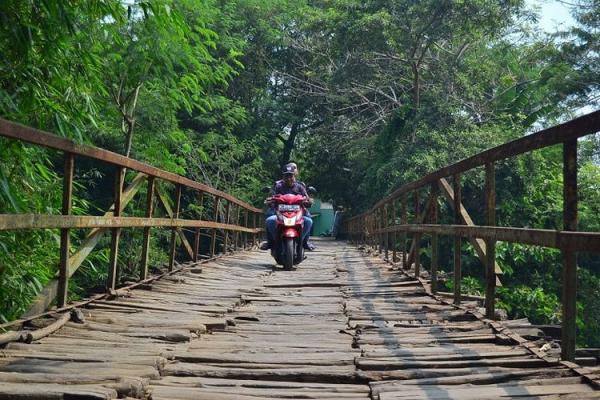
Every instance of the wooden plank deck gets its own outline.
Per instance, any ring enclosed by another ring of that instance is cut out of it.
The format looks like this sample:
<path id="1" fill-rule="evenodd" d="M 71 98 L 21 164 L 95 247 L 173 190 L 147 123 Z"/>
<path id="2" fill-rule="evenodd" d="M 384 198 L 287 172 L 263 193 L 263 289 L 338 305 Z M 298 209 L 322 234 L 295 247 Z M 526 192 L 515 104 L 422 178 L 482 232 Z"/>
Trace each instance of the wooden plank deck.
<path id="1" fill-rule="evenodd" d="M 441 302 L 429 295 L 420 282 L 409 278 L 377 258 L 366 255 L 345 243 L 318 241 L 318 248 L 295 272 L 276 269 L 265 251 L 241 253 L 207 263 L 156 282 L 152 286 L 134 290 L 125 297 L 94 303 L 84 310 L 85 323 L 70 322 L 57 332 L 32 344 L 12 343 L 0 351 L 0 399 L 52 399 L 75 398 L 91 399 L 132 398 L 172 399 L 443 399 L 496 399 L 516 397 L 526 399 L 577 399 L 600 398 L 600 393 L 584 383 L 582 378 L 550 356 L 542 359 L 467 311 Z"/>

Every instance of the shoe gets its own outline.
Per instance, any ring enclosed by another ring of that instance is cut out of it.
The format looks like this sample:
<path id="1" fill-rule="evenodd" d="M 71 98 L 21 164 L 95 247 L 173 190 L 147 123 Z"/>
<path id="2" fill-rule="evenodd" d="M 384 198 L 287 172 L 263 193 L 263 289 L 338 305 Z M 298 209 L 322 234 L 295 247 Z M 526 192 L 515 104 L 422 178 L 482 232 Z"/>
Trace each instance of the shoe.
<path id="1" fill-rule="evenodd" d="M 271 244 L 267 241 L 263 242 L 262 242 L 260 246 L 259 245 L 260 250 L 267 250 L 271 248 Z"/>
<path id="2" fill-rule="evenodd" d="M 308 242 L 306 243 L 305 243 L 303 247 L 305 247 L 303 248 L 310 251 L 314 251 L 316 248 L 317 247 L 312 244 L 313 243 Z"/>

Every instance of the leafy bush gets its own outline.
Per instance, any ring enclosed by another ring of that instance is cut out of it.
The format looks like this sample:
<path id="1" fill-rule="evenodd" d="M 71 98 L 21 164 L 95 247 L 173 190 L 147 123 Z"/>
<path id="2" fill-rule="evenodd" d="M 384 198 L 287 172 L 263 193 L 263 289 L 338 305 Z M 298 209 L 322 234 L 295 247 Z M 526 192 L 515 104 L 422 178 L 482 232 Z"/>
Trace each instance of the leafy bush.
<path id="1" fill-rule="evenodd" d="M 461 293 L 469 295 L 477 296 L 481 296 L 485 295 L 485 290 L 482 283 L 478 279 L 468 276 L 464 276 L 461 281 Z M 445 282 L 446 288 L 449 292 L 454 290 L 454 280 L 453 278 Z"/>
<path id="2" fill-rule="evenodd" d="M 498 308 L 505 309 L 511 319 L 528 318 L 532 323 L 539 324 L 555 324 L 560 323 L 561 317 L 561 304 L 557 296 L 551 293 L 547 293 L 541 288 L 533 288 L 526 286 L 520 286 L 511 288 L 501 287 L 497 288 L 498 295 L 499 299 L 497 305 Z"/>

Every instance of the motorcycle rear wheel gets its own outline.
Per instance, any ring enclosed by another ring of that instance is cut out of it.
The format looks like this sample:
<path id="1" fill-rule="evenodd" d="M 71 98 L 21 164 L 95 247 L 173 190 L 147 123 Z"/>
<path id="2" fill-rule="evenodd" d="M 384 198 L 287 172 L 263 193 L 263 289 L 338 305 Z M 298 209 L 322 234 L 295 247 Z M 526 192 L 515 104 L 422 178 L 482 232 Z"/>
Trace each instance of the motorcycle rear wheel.
<path id="1" fill-rule="evenodd" d="M 284 243 L 283 264 L 282 262 L 284 269 L 288 270 L 292 269 L 294 261 L 295 246 L 294 239 L 292 238 L 287 238 Z"/>

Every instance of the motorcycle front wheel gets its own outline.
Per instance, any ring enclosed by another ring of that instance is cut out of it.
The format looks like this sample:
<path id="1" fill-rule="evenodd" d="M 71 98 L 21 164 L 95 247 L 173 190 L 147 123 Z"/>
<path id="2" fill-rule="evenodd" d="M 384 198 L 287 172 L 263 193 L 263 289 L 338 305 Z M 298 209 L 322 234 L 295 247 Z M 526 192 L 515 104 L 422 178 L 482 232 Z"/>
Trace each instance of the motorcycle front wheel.
<path id="1" fill-rule="evenodd" d="M 284 244 L 284 246 L 283 251 L 284 249 L 283 260 L 283 265 L 284 269 L 288 270 L 292 269 L 294 260 L 294 255 L 295 251 L 294 240 L 293 238 L 286 238 Z"/>

